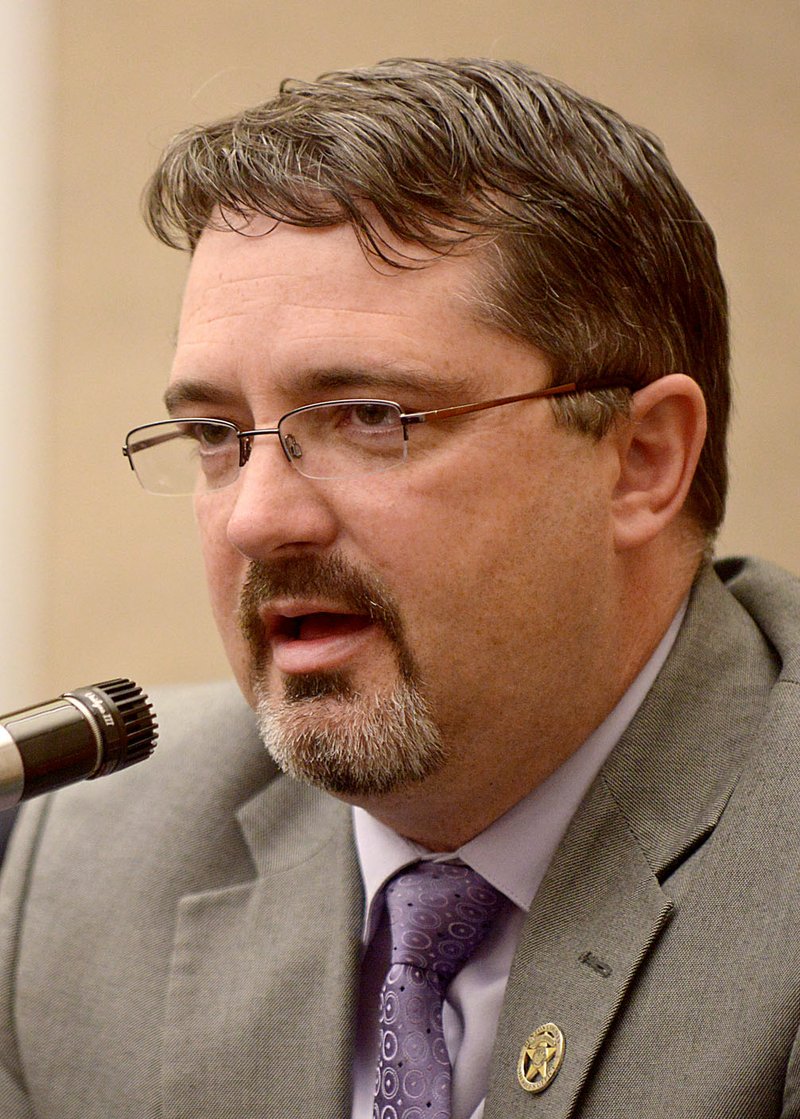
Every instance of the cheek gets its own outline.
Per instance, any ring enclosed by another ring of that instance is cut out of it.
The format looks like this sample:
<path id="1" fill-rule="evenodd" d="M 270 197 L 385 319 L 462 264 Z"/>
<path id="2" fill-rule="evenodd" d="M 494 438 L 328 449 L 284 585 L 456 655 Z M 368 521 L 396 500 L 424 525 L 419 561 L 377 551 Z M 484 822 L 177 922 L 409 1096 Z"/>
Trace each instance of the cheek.
<path id="1" fill-rule="evenodd" d="M 566 608 L 582 583 L 603 535 L 602 506 L 593 470 L 575 471 L 575 463 L 537 462 L 537 468 L 510 473 L 506 463 L 484 459 L 480 467 L 448 473 L 440 470 L 430 477 L 423 471 L 405 471 L 403 496 L 384 518 L 375 517 L 374 525 L 383 524 L 380 573 L 398 599 L 411 637 L 417 636 L 439 647 L 450 642 L 449 656 L 460 659 L 459 650 L 476 643 L 493 648 L 513 642 L 509 627 L 518 634 L 560 609 Z M 375 558 L 375 535 L 365 545 Z M 459 634 L 456 648 L 452 647 L 454 627 Z"/>
<path id="2" fill-rule="evenodd" d="M 369 565 L 382 578 L 397 601 L 412 640 L 416 637 L 439 644 L 450 641 L 453 627 L 466 622 L 470 627 L 460 640 L 470 641 L 475 635 L 475 627 L 509 595 L 509 585 L 519 578 L 528 579 L 531 569 L 531 545 L 546 514 L 533 493 L 514 490 L 506 475 L 495 479 L 493 471 L 484 471 L 480 479 L 463 472 L 455 475 L 438 470 L 432 479 L 422 471 L 406 471 L 402 499 L 393 502 L 387 492 L 382 507 L 361 524 L 368 530 L 353 535 L 353 541 Z"/>

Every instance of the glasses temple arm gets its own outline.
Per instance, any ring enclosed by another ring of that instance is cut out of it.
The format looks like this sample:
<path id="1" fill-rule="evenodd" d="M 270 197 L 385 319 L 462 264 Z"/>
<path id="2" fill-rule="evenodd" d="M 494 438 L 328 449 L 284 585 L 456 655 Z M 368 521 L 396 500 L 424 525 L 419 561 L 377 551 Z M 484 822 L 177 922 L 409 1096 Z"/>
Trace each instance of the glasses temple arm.
<path id="1" fill-rule="evenodd" d="M 525 400 L 622 389 L 635 393 L 638 386 L 632 381 L 619 381 L 611 384 L 589 384 L 567 383 L 531 392 L 464 405 L 421 412 L 403 414 L 402 419 L 404 423 L 424 423 L 428 419 L 445 419 Z"/>
<path id="2" fill-rule="evenodd" d="M 409 413 L 402 416 L 403 421 L 410 423 L 424 423 L 428 418 L 443 419 L 458 416 L 524 400 L 565 395 L 576 391 L 578 387 L 575 383 L 571 383 L 531 392 L 464 405 L 413 413 Z"/>

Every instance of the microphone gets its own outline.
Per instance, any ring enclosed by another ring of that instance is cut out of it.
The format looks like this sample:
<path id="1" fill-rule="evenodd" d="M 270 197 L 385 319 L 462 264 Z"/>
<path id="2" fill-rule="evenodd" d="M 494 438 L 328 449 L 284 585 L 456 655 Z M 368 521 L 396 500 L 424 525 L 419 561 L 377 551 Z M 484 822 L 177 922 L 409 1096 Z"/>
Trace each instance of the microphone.
<path id="1" fill-rule="evenodd" d="M 157 726 L 151 703 L 140 687 L 128 679 L 119 678 L 75 689 L 46 703 L 0 716 L 0 811 L 18 803 L 80 780 L 93 779 L 116 772 L 150 757 L 157 739 Z"/>

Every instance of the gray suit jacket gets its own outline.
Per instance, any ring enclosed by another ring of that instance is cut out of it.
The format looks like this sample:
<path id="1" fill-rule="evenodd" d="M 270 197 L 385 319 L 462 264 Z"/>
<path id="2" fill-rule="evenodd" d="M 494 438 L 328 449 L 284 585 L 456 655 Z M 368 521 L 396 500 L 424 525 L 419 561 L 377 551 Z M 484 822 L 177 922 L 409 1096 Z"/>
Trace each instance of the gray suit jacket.
<path id="1" fill-rule="evenodd" d="M 345 1119 L 349 1115 L 350 1073 L 362 899 L 347 807 L 276 773 L 256 738 L 249 713 L 229 686 L 184 690 L 157 700 L 164 738 L 152 760 L 110 780 L 78 786 L 29 807 L 19 826 L 4 874 L 0 918 L 0 1118 L 10 1119 Z M 800 1017 L 800 896 L 797 867 L 800 844 L 800 588 L 795 580 L 763 565 L 725 564 L 730 592 L 710 573 L 701 578 L 675 647 L 646 701 L 573 819 L 525 923 L 501 1015 L 485 1119 L 722 1119 L 800 1116 L 800 1066 L 794 1052 Z M 555 1021 L 567 1039 L 562 1071 L 540 1096 L 522 1091 L 515 1072 L 520 1047 L 536 1026 Z"/>

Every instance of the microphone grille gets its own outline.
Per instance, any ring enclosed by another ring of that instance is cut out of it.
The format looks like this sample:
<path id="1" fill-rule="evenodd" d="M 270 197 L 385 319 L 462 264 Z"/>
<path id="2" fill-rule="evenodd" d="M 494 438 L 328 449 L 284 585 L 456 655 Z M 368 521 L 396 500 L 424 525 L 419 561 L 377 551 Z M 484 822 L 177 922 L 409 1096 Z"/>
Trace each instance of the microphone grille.
<path id="1" fill-rule="evenodd" d="M 95 721 L 103 739 L 104 747 L 101 763 L 91 777 L 95 778 L 115 772 L 144 760 L 153 752 L 158 736 L 155 714 L 149 698 L 137 684 L 126 678 L 115 678 L 84 688 L 76 689 L 72 694 L 90 704 L 96 715 Z"/>

